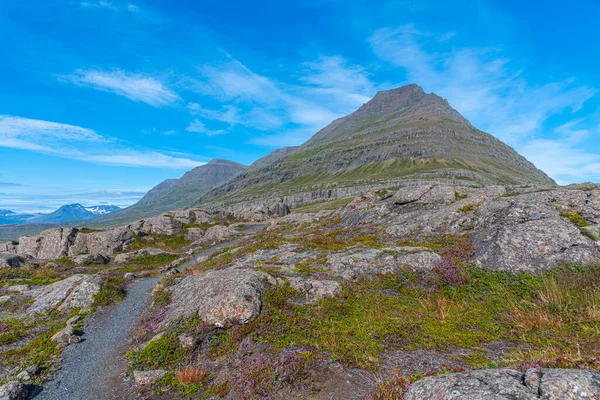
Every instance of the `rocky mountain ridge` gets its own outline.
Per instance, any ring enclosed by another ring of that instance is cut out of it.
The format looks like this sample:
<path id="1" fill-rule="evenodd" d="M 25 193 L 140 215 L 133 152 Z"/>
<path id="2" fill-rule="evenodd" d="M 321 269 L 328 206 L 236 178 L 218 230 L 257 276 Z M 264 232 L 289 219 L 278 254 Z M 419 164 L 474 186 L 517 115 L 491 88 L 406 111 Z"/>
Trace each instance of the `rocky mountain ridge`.
<path id="1" fill-rule="evenodd" d="M 443 99 L 434 94 L 426 94 L 418 85 L 410 85 L 380 93 L 352 114 L 334 121 L 301 146 L 276 151 L 257 162 L 256 166 L 227 183 L 213 189 L 201 198 L 197 204 L 206 203 L 226 204 L 236 202 L 264 199 L 270 196 L 284 196 L 330 189 L 365 186 L 375 183 L 387 184 L 392 187 L 407 185 L 414 181 L 428 180 L 432 182 L 449 183 L 458 180 L 477 185 L 502 184 L 529 184 L 554 185 L 554 181 L 511 148 L 492 136 L 476 129 Z"/>

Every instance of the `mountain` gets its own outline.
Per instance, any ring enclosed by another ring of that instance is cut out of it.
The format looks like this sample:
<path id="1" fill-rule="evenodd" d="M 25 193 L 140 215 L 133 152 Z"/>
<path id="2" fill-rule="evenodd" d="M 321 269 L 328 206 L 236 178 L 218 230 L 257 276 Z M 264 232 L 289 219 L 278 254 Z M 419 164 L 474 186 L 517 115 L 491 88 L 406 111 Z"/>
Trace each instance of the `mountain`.
<path id="1" fill-rule="evenodd" d="M 153 188 L 141 199 L 133 205 L 113 213 L 96 218 L 91 226 L 106 226 L 130 222 L 135 220 L 158 215 L 168 211 L 187 208 L 193 205 L 199 197 L 206 193 L 215 186 L 227 181 L 245 171 L 248 167 L 231 161 L 220 159 L 213 159 L 209 163 L 195 168 L 187 172 L 179 179 L 169 179 L 162 182 Z"/>
<path id="2" fill-rule="evenodd" d="M 199 202 L 235 202 L 325 189 L 381 183 L 393 184 L 401 180 L 462 181 L 468 185 L 511 184 L 532 184 L 555 185 L 554 181 L 511 148 L 491 135 L 479 130 L 450 106 L 446 100 L 432 93 L 428 94 L 416 84 L 377 93 L 375 97 L 350 115 L 336 120 L 318 132 L 301 146 L 287 150 L 277 150 L 259 161 L 245 173 L 209 192 Z"/>
<path id="3" fill-rule="evenodd" d="M 0 225 L 44 224 L 55 224 L 68 222 L 76 220 L 86 220 L 100 215 L 104 215 L 121 209 L 120 207 L 112 205 L 102 205 L 85 207 L 80 204 L 72 204 L 63 206 L 51 213 L 46 214 L 38 213 L 17 213 L 10 210 L 0 210 Z"/>
<path id="4" fill-rule="evenodd" d="M 121 209 L 116 206 L 99 206 L 85 207 L 80 204 L 71 204 L 69 205 L 65 205 L 53 212 L 48 214 L 43 214 L 28 220 L 27 223 L 46 224 L 55 224 L 73 221 L 90 219 Z"/>

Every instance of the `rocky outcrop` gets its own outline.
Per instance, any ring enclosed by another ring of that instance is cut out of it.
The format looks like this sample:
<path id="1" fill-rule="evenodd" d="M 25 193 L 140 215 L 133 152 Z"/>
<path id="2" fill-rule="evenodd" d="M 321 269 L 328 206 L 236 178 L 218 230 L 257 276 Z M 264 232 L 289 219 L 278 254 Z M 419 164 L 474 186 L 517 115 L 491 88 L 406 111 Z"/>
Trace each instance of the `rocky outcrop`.
<path id="1" fill-rule="evenodd" d="M 150 371 L 133 371 L 134 381 L 136 385 L 140 386 L 144 386 L 151 385 L 155 383 L 164 377 L 169 371 L 163 370 L 152 370 Z"/>
<path id="2" fill-rule="evenodd" d="M 173 218 L 169 216 L 161 216 L 157 217 L 146 219 L 143 225 L 143 231 L 149 234 L 170 235 L 174 235 L 179 234 L 183 232 L 183 223 L 178 219 Z"/>
<path id="3" fill-rule="evenodd" d="M 29 396 L 31 385 L 27 383 L 23 383 L 18 381 L 12 381 L 0 386 L 0 400 L 26 400 Z"/>
<path id="4" fill-rule="evenodd" d="M 335 275 L 347 280 L 351 280 L 368 274 L 391 273 L 396 273 L 405 268 L 413 270 L 431 270 L 435 264 L 441 257 L 425 248 L 417 247 L 392 247 L 383 249 L 351 250 L 345 253 L 331 255 L 327 262 L 328 270 Z"/>
<path id="5" fill-rule="evenodd" d="M 204 241 L 220 241 L 229 239 L 236 236 L 240 236 L 240 232 L 234 229 L 227 226 L 220 225 L 216 225 L 209 228 L 205 233 L 203 237 Z"/>
<path id="6" fill-rule="evenodd" d="M 308 303 L 313 303 L 320 299 L 327 297 L 341 297 L 342 293 L 341 286 L 337 281 L 329 280 L 325 280 L 309 279 L 297 277 L 290 277 L 288 279 L 290 286 L 296 290 L 305 297 L 305 301 Z"/>
<path id="7" fill-rule="evenodd" d="M 77 230 L 73 228 L 53 228 L 41 232 L 39 236 L 21 236 L 17 250 L 18 255 L 26 255 L 38 259 L 57 259 L 68 255 L 68 251 L 75 239 Z"/>
<path id="8" fill-rule="evenodd" d="M 164 323 L 170 322 L 182 317 L 186 318 L 196 313 L 204 323 L 220 327 L 226 327 L 236 324 L 244 324 L 252 321 L 259 315 L 262 303 L 261 294 L 268 284 L 275 284 L 274 280 L 267 274 L 249 269 L 239 269 L 231 267 L 223 270 L 213 270 L 197 275 L 190 275 L 184 278 L 178 283 L 170 288 L 171 294 L 171 302 Z"/>
<path id="9" fill-rule="evenodd" d="M 76 236 L 72 246 L 68 247 L 68 256 L 75 256 L 85 254 L 101 254 L 105 256 L 112 256 L 117 252 L 122 251 L 127 244 L 132 242 L 134 237 L 134 231 L 132 226 L 125 226 L 102 231 L 86 233 L 80 233 Z"/>
<path id="10" fill-rule="evenodd" d="M 287 204 L 281 199 L 271 199 L 271 200 L 248 203 L 241 203 L 237 205 L 229 207 L 225 210 L 233 215 L 233 217 L 239 219 L 247 221 L 263 221 L 275 217 L 281 217 L 289 214 L 290 210 Z"/>
<path id="11" fill-rule="evenodd" d="M 542 399 L 546 400 L 569 399 L 595 399 L 600 398 L 600 373 L 588 370 L 540 369 L 529 370 L 524 374 L 515 370 L 500 369 L 496 370 L 478 370 L 439 376 L 424 378 L 412 384 L 405 394 L 405 400 L 456 400 L 460 399 L 479 400 L 497 399 L 516 400 L 525 400 Z"/>
<path id="12" fill-rule="evenodd" d="M 19 268 L 27 265 L 27 259 L 19 255 L 10 253 L 0 253 L 0 268 Z"/>
<path id="13" fill-rule="evenodd" d="M 52 309 L 64 310 L 82 307 L 89 307 L 93 303 L 94 297 L 100 290 L 100 277 L 96 275 L 89 275 L 77 274 L 62 280 L 40 288 L 30 290 L 26 294 L 34 298 L 35 302 L 26 310 L 28 314 L 40 313 Z"/>

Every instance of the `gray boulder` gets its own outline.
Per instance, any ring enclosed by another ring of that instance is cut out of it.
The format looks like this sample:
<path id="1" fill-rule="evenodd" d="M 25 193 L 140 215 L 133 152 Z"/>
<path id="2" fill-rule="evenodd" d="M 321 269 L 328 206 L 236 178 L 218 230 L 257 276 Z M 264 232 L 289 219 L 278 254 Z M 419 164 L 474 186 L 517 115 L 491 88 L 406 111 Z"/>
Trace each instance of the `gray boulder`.
<path id="1" fill-rule="evenodd" d="M 262 302 L 261 295 L 268 284 L 275 284 L 274 279 L 268 275 L 251 269 L 239 269 L 232 267 L 222 270 L 213 270 L 200 274 L 187 276 L 170 288 L 172 300 L 164 322 L 168 323 L 182 317 L 186 318 L 194 314 L 198 314 L 202 321 L 208 324 L 220 327 L 226 327 L 236 324 L 244 324 L 252 321 L 259 315 Z"/>
<path id="2" fill-rule="evenodd" d="M 0 253 L 0 268 L 17 268 L 25 266 L 27 263 L 27 259 L 19 255 L 12 253 Z"/>
<path id="3" fill-rule="evenodd" d="M 16 242 L 10 241 L 12 242 L 0 243 L 0 253 L 16 253 L 18 248 L 18 243 Z"/>
<path id="4" fill-rule="evenodd" d="M 284 203 L 282 199 L 271 199 L 271 200 L 252 203 L 243 203 L 230 208 L 229 210 L 235 218 L 250 221 L 263 221 L 275 217 L 282 217 L 289 214 L 290 210 L 287 204 Z"/>
<path id="5" fill-rule="evenodd" d="M 456 201 L 455 188 L 450 186 L 435 186 L 419 198 L 418 203 L 429 204 L 447 204 Z"/>
<path id="6" fill-rule="evenodd" d="M 168 216 L 160 216 L 147 219 L 143 225 L 143 231 L 149 234 L 172 235 L 183 233 L 183 223 L 176 219 L 172 218 Z"/>
<path id="7" fill-rule="evenodd" d="M 392 202 L 395 204 L 401 205 L 410 203 L 418 201 L 425 194 L 431 189 L 430 185 L 423 186 L 405 187 L 398 190 L 392 197 Z"/>
<path id="8" fill-rule="evenodd" d="M 226 226 L 220 225 L 216 225 L 209 228 L 204 234 L 203 239 L 207 241 L 220 241 L 229 239 L 240 235 L 240 232 L 236 230 Z"/>
<path id="9" fill-rule="evenodd" d="M 53 228 L 41 232 L 39 236 L 24 236 L 20 237 L 17 253 L 20 255 L 27 255 L 34 258 L 47 260 L 60 258 L 68 255 L 69 248 L 74 241 L 77 231 L 75 228 Z"/>
<path id="10" fill-rule="evenodd" d="M 551 194 L 540 192 L 508 198 L 502 198 L 483 203 L 475 212 L 475 229 L 472 238 L 475 244 L 475 263 L 481 267 L 500 270 L 532 272 L 536 273 L 552 267 L 561 262 L 591 263 L 600 257 L 600 253 L 592 240 L 583 234 L 579 227 L 566 218 L 560 216 L 557 207 L 549 202 Z M 572 196 L 567 192 L 564 196 L 558 196 L 560 201 L 567 202 Z"/>
<path id="11" fill-rule="evenodd" d="M 457 400 L 461 399 L 478 400 L 487 400 L 491 399 L 502 400 L 523 400 L 542 399 L 547 400 L 570 399 L 600 399 L 600 374 L 596 372 L 587 370 L 541 369 L 531 370 L 524 374 L 516 370 L 504 369 L 496 370 L 477 370 L 440 376 L 426 377 L 412 384 L 405 394 L 405 400 Z"/>
<path id="12" fill-rule="evenodd" d="M 186 230 L 184 237 L 186 240 L 194 242 L 200 239 L 204 236 L 205 232 L 206 231 L 200 228 L 194 227 L 195 228 L 190 228 Z"/>
<path id="13" fill-rule="evenodd" d="M 298 291 L 300 294 L 304 295 L 307 303 L 313 303 L 320 299 L 327 297 L 340 297 L 342 294 L 341 286 L 337 281 L 329 280 L 323 280 L 309 279 L 297 277 L 288 278 L 291 287 Z"/>
<path id="14" fill-rule="evenodd" d="M 167 215 L 185 225 L 194 223 L 196 220 L 196 213 L 191 209 L 187 209 L 185 210 L 172 211 L 167 214 Z"/>
<path id="15" fill-rule="evenodd" d="M 87 233 L 78 233 L 73 243 L 68 252 L 70 256 L 75 256 L 85 254 L 101 254 L 109 257 L 113 255 L 117 252 L 122 251 L 126 245 L 132 242 L 134 237 L 134 231 L 130 225 L 125 227 L 120 227 L 102 231 Z"/>
<path id="16" fill-rule="evenodd" d="M 96 254 L 88 254 L 76 256 L 72 256 L 71 259 L 78 265 L 83 265 L 96 264 L 96 265 L 109 263 L 110 259 L 106 256 L 98 253 Z"/>
<path id="17" fill-rule="evenodd" d="M 30 385 L 28 384 L 17 381 L 12 381 L 0 386 L 0 400 L 25 400 L 28 398 L 30 390 Z"/>
<path id="18" fill-rule="evenodd" d="M 100 290 L 100 277 L 96 275 L 91 275 L 77 274 L 62 280 L 40 288 L 29 290 L 26 294 L 36 299 L 35 302 L 26 310 L 27 314 L 40 313 L 50 309 L 55 309 L 64 310 L 81 307 L 89 307 L 93 303 L 94 297 Z"/>

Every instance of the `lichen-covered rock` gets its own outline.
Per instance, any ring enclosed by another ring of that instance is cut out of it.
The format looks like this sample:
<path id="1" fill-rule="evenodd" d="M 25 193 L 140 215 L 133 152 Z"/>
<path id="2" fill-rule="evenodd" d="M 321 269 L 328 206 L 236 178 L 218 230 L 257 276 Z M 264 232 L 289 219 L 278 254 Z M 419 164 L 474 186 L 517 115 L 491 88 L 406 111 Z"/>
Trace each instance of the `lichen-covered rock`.
<path id="1" fill-rule="evenodd" d="M 461 399 L 478 400 L 528 400 L 539 399 L 548 400 L 571 399 L 600 399 L 600 373 L 588 370 L 538 369 L 529 371 L 525 374 L 515 370 L 505 369 L 477 370 L 424 378 L 412 384 L 405 394 L 405 400 L 457 400 Z"/>
<path id="2" fill-rule="evenodd" d="M 110 260 L 107 256 L 98 253 L 96 254 L 87 254 L 83 255 L 73 256 L 71 258 L 77 265 L 102 264 L 107 264 Z"/>
<path id="3" fill-rule="evenodd" d="M 12 253 L 0 253 L 0 268 L 17 268 L 25 266 L 27 262 L 26 258 L 16 254 Z"/>
<path id="4" fill-rule="evenodd" d="M 189 275 L 170 288 L 171 292 L 171 303 L 164 322 L 168 323 L 181 317 L 188 317 L 197 313 L 201 320 L 208 324 L 220 327 L 225 327 L 237 324 L 244 324 L 252 321 L 259 315 L 262 302 L 261 297 L 263 291 L 268 284 L 275 284 L 273 278 L 264 273 L 249 269 L 239 269 L 232 267 L 222 270 L 213 270 L 197 275 Z"/>
<path id="5" fill-rule="evenodd" d="M 556 206 L 548 202 L 549 194 L 541 192 L 507 198 L 503 198 L 482 204 L 475 213 L 475 228 L 472 237 L 475 244 L 475 262 L 479 267 L 510 271 L 539 272 L 550 268 L 561 262 L 591 263 L 600 257 L 600 253 L 592 240 L 582 234 L 578 226 L 560 215 Z M 565 201 L 570 197 L 566 195 L 560 200 Z"/>
<path id="6" fill-rule="evenodd" d="M 596 241 L 600 240 L 600 229 L 596 226 L 595 226 L 589 225 L 591 226 L 587 226 L 580 228 L 583 233 L 591 239 Z"/>
<path id="7" fill-rule="evenodd" d="M 75 239 L 77 230 L 73 228 L 54 228 L 42 231 L 39 236 L 24 236 L 20 237 L 17 253 L 21 255 L 27 255 L 34 258 L 47 260 L 60 258 L 68 255 L 68 250 Z"/>
<path id="8" fill-rule="evenodd" d="M 401 205 L 410 203 L 418 201 L 425 194 L 431 189 L 431 185 L 426 185 L 422 186 L 405 187 L 401 188 L 392 196 L 392 202 L 395 204 Z"/>
<path id="9" fill-rule="evenodd" d="M 205 232 L 206 231 L 200 228 L 194 227 L 192 228 L 188 228 L 185 233 L 184 237 L 186 240 L 194 242 L 200 239 L 204 236 Z"/>
<path id="10" fill-rule="evenodd" d="M 291 213 L 288 205 L 284 203 L 282 199 L 273 199 L 269 200 L 252 203 L 242 203 L 238 205 L 230 207 L 228 210 L 235 218 L 250 221 L 263 221 L 275 217 L 281 217 Z"/>
<path id="11" fill-rule="evenodd" d="M 185 209 L 187 210 L 184 210 L 172 211 L 167 214 L 172 218 L 180 222 L 185 225 L 194 223 L 196 220 L 196 214 L 193 210 L 189 209 Z"/>
<path id="12" fill-rule="evenodd" d="M 130 225 L 125 227 L 120 227 L 102 231 L 86 233 L 80 233 L 76 236 L 73 244 L 69 249 L 69 256 L 75 256 L 85 254 L 101 254 L 109 257 L 113 255 L 117 252 L 122 251 L 127 244 L 132 242 L 134 237 L 134 231 Z"/>
<path id="13" fill-rule="evenodd" d="M 170 235 L 174 235 L 178 234 L 183 233 L 183 223 L 176 219 L 172 218 L 168 216 L 158 216 L 160 217 L 155 217 L 145 220 L 143 227 L 144 231 L 150 234 Z"/>
<path id="14" fill-rule="evenodd" d="M 50 309 L 58 308 L 60 310 L 82 307 L 88 307 L 93 303 L 94 297 L 100 290 L 100 277 L 96 275 L 91 275 L 77 274 L 62 280 L 40 288 L 30 290 L 26 294 L 34 298 L 35 302 L 26 310 L 28 314 L 40 313 Z"/>
<path id="15" fill-rule="evenodd" d="M 0 253 L 16 253 L 18 248 L 18 243 L 16 242 L 11 241 L 4 243 L 0 243 Z"/>
<path id="16" fill-rule="evenodd" d="M 12 381 L 0 386 L 0 400 L 25 400 L 28 398 L 30 390 L 30 385 L 28 384 L 17 381 Z"/>
<path id="17" fill-rule="evenodd" d="M 342 294 L 341 286 L 337 281 L 329 280 L 325 280 L 309 279 L 297 277 L 290 277 L 288 279 L 290 286 L 296 290 L 301 294 L 304 295 L 307 303 L 313 303 L 322 298 L 329 297 L 340 297 Z"/>
<path id="18" fill-rule="evenodd" d="M 421 196 L 418 200 L 419 203 L 428 204 L 446 204 L 454 202 L 456 200 L 455 193 L 455 188 L 450 186 L 435 186 Z"/>
<path id="19" fill-rule="evenodd" d="M 220 225 L 216 225 L 209 228 L 204 234 L 203 239 L 207 241 L 217 241 L 226 240 L 236 236 L 240 236 L 240 232 L 236 230 L 226 226 Z"/>
<path id="20" fill-rule="evenodd" d="M 414 251 L 414 249 L 408 248 L 406 250 L 402 250 L 399 254 L 392 254 L 381 262 L 383 265 L 381 269 L 381 273 L 398 273 L 404 269 L 409 269 L 415 271 L 419 270 L 424 271 L 432 270 L 441 259 L 439 255 L 430 251 L 424 251 L 425 249 L 420 249 L 423 251 Z"/>
<path id="21" fill-rule="evenodd" d="M 524 383 L 533 390 L 537 392 L 540 398 L 545 400 L 562 399 L 600 399 L 600 373 L 596 371 L 586 370 L 552 369 L 529 369 L 524 376 Z"/>

